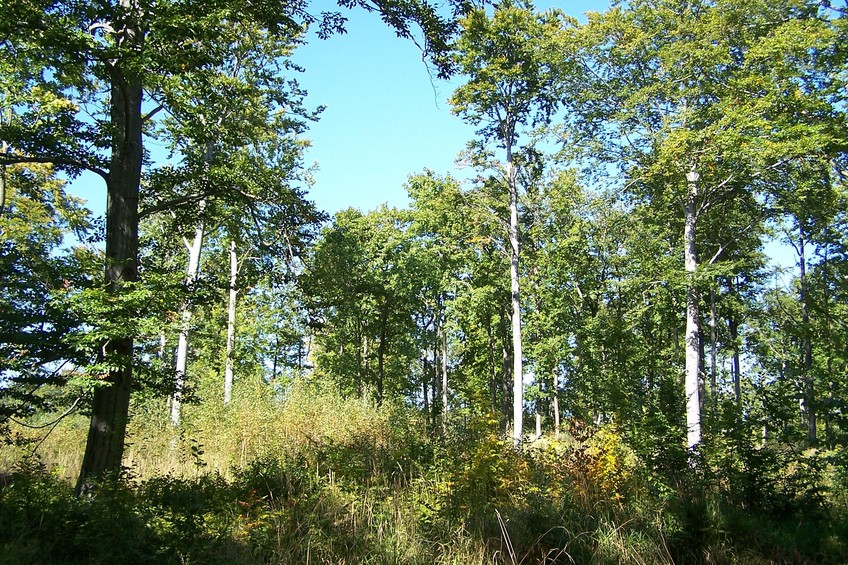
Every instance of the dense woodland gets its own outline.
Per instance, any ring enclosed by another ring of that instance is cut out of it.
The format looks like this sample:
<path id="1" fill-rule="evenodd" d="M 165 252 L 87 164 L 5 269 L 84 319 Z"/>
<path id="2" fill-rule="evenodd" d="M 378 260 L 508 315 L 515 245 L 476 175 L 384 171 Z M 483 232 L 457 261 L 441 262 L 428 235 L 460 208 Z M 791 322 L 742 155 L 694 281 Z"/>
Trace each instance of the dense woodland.
<path id="1" fill-rule="evenodd" d="M 848 5 L 822 0 L 633 0 L 578 20 L 565 10 L 538 11 L 529 1 L 340 0 L 326 5 L 305 0 L 120 0 L 111 2 L 4 0 L 0 2 L 0 433 L 0 562 L 28 563 L 848 563 L 848 100 Z M 409 171 L 407 208 L 346 209 L 329 218 L 310 201 L 309 128 L 322 109 L 296 81 L 303 70 L 290 59 L 300 44 L 343 33 L 348 10 L 365 10 L 419 48 L 432 75 L 458 85 L 449 101 L 455 114 L 478 129 L 452 171 Z M 105 217 L 96 217 L 68 187 L 83 171 L 99 176 L 108 198 Z"/>

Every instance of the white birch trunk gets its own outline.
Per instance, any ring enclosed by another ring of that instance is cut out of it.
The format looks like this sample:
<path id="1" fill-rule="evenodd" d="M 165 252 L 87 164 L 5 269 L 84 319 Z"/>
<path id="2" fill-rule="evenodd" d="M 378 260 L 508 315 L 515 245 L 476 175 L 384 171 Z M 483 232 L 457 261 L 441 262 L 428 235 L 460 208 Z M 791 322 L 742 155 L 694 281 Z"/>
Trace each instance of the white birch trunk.
<path id="1" fill-rule="evenodd" d="M 175 369 L 175 387 L 171 402 L 170 416 L 172 425 L 178 426 L 181 419 L 181 403 L 182 391 L 184 387 L 187 362 L 189 332 L 192 316 L 190 302 L 186 300 L 181 313 L 181 326 L 178 340 Z M 202 217 L 197 226 L 194 239 L 191 244 L 185 241 L 186 246 L 189 252 L 189 260 L 186 279 L 186 284 L 189 289 L 196 282 L 199 271 L 203 237 L 205 227 Z M 205 201 L 201 201 L 199 206 L 201 213 L 205 207 Z"/>
<path id="2" fill-rule="evenodd" d="M 685 378 L 687 445 L 690 450 L 696 447 L 701 441 L 700 397 L 699 384 L 700 352 L 699 347 L 698 294 L 695 278 L 697 267 L 697 260 L 695 240 L 696 228 L 696 203 L 698 188 L 697 183 L 699 176 L 694 167 L 687 175 L 687 192 L 685 210 L 684 256 L 687 279 L 687 296 L 685 346 Z"/>
<path id="3" fill-rule="evenodd" d="M 509 227 L 512 318 L 513 364 L 513 440 L 516 448 L 521 447 L 523 436 L 523 383 L 522 342 L 520 308 L 519 263 L 518 201 L 518 192 L 516 184 L 516 178 L 510 145 L 507 143 L 507 158 L 506 169 L 509 194 L 510 222 Z"/>
<path id="4" fill-rule="evenodd" d="M 237 293 L 238 256 L 237 258 L 235 241 L 230 242 L 229 254 L 230 262 L 229 296 L 228 301 L 228 315 L 226 351 L 224 387 L 224 395 L 223 400 L 224 404 L 228 404 L 232 398 L 232 389 L 234 378 L 233 362 L 235 339 L 235 324 Z"/>

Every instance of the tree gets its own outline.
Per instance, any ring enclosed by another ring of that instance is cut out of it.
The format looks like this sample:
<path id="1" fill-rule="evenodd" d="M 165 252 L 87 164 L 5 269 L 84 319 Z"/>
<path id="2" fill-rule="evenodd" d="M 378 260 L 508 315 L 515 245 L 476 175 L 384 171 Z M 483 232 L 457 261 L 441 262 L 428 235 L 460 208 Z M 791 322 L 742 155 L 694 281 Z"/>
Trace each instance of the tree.
<path id="1" fill-rule="evenodd" d="M 683 265 L 687 281 L 685 348 L 687 444 L 692 449 L 701 441 L 699 371 L 702 366 L 700 348 L 700 291 L 704 258 L 699 261 L 698 226 L 721 203 L 735 200 L 748 191 L 758 191 L 757 183 L 788 160 L 798 159 L 814 151 L 817 145 L 831 145 L 834 121 L 823 118 L 822 97 L 832 96 L 832 88 L 787 90 L 785 80 L 805 75 L 791 56 L 781 59 L 790 37 L 794 38 L 791 53 L 832 52 L 835 37 L 827 19 L 814 18 L 819 6 L 800 2 L 781 5 L 702 1 L 646 0 L 615 7 L 604 15 L 592 14 L 586 26 L 570 35 L 573 41 L 566 51 L 579 65 L 569 82 L 569 122 L 578 138 L 590 140 L 586 149 L 619 166 L 632 193 L 653 203 L 658 211 L 678 208 L 682 217 Z M 794 99 L 810 113 L 788 111 L 789 98 Z M 723 253 L 724 241 L 712 261 Z"/>
<path id="2" fill-rule="evenodd" d="M 472 124 L 482 126 L 478 133 L 485 142 L 493 142 L 504 151 L 504 163 L 494 165 L 501 180 L 507 187 L 509 199 L 509 216 L 508 231 L 510 266 L 513 354 L 513 441 L 518 448 L 523 438 L 523 363 L 519 269 L 520 244 L 517 170 L 514 154 L 523 127 L 545 124 L 558 105 L 558 60 L 551 48 L 554 38 L 562 23 L 562 15 L 557 12 L 535 15 L 529 3 L 506 0 L 497 3 L 491 17 L 482 9 L 475 10 L 462 20 L 463 31 L 455 47 L 457 67 L 461 74 L 468 76 L 468 82 L 457 89 L 451 100 L 455 112 Z"/>

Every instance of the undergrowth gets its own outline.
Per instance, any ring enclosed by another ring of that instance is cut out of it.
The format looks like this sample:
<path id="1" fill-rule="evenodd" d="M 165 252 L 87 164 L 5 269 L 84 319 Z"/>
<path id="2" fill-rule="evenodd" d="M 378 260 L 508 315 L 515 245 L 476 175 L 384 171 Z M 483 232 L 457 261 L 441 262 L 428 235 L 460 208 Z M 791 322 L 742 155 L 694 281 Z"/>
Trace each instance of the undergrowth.
<path id="1" fill-rule="evenodd" d="M 755 446 L 743 437 L 713 453 L 706 452 L 693 470 L 685 456 L 654 457 L 613 426 L 589 429 L 575 425 L 559 439 L 544 439 L 518 452 L 482 418 L 441 436 L 431 435 L 414 410 L 398 405 L 376 406 L 323 391 L 299 389 L 240 400 L 215 412 L 188 409 L 182 432 L 174 433 L 154 402 L 143 406 L 132 424 L 125 471 L 104 481 L 87 499 L 72 496 L 75 449 L 85 422 L 68 420 L 39 445 L 36 457 L 30 447 L 4 448 L 1 461 L 7 466 L 0 481 L 0 563 L 209 563 L 372 563 L 376 564 L 563 563 L 615 564 L 700 563 L 848 563 L 848 531 L 844 503 L 844 463 L 836 453 L 818 452 L 798 454 Z"/>

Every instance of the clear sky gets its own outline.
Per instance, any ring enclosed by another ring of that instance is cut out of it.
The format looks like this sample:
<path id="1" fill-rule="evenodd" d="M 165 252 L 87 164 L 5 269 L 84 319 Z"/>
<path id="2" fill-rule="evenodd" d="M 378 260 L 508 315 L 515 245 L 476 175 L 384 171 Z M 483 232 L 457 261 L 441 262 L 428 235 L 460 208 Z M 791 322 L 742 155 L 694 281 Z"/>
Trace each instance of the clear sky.
<path id="1" fill-rule="evenodd" d="M 307 70 L 297 79 L 309 93 L 307 100 L 312 106 L 327 105 L 322 119 L 311 127 L 308 134 L 314 145 L 307 156 L 307 162 L 317 161 L 319 166 L 311 197 L 320 208 L 330 213 L 352 206 L 367 211 L 385 202 L 401 207 L 408 202 L 403 186 L 409 175 L 422 172 L 425 167 L 442 174 L 455 171 L 454 162 L 456 156 L 474 136 L 474 129 L 452 114 L 448 100 L 455 86 L 430 76 L 418 49 L 411 41 L 401 39 L 376 15 L 357 9 L 342 12 L 348 17 L 347 33 L 322 40 L 310 34 L 309 43 L 296 51 L 292 59 Z M 608 4 L 604 0 L 554 1 L 548 0 L 535 3 L 540 10 L 557 6 L 576 18 L 588 10 L 603 11 Z"/>

